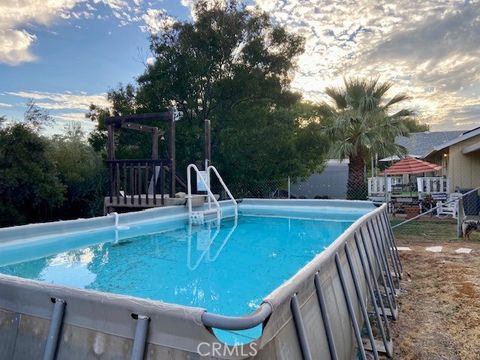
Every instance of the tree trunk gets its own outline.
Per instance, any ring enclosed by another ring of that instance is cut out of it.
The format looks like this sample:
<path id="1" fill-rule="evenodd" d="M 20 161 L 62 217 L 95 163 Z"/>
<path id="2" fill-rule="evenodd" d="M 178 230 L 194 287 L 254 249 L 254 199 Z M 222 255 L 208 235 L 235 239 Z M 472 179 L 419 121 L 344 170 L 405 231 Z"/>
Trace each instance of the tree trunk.
<path id="1" fill-rule="evenodd" d="M 349 157 L 348 175 L 347 190 L 347 199 L 356 200 L 365 200 L 367 197 L 367 187 L 364 174 L 365 163 L 362 151 L 358 151 L 356 155 Z"/>

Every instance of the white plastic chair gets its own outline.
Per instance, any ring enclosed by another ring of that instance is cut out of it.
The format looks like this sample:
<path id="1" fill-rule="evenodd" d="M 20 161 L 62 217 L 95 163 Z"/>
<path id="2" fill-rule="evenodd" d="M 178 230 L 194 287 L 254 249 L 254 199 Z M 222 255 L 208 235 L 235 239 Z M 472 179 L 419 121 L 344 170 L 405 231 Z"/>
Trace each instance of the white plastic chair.
<path id="1" fill-rule="evenodd" d="M 456 219 L 458 216 L 458 201 L 452 201 L 454 200 L 458 200 L 463 195 L 460 193 L 451 193 L 448 198 L 447 202 L 438 201 L 436 205 L 440 207 L 437 208 L 437 217 L 447 216 L 451 216 Z"/>

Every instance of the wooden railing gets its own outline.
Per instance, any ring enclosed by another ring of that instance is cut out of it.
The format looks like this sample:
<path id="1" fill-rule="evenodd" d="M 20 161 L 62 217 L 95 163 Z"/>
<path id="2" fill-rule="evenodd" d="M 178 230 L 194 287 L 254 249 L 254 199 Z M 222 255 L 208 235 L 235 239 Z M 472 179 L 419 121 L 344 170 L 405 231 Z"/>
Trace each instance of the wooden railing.
<path id="1" fill-rule="evenodd" d="M 170 164 L 170 160 L 163 159 L 159 160 L 107 160 L 109 175 L 109 192 L 110 204 L 116 199 L 116 204 L 132 205 L 136 204 L 157 205 L 158 202 L 163 205 L 166 192 L 165 170 Z"/>

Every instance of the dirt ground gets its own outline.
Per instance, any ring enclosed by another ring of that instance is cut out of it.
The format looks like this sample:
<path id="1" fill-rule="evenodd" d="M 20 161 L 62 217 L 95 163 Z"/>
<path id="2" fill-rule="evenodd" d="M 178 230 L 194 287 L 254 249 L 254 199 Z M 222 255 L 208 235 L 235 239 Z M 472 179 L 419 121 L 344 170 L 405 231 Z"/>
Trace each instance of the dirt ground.
<path id="1" fill-rule="evenodd" d="M 395 359 L 423 359 L 428 360 L 445 359 L 480 360 L 480 233 L 473 234 L 471 241 L 458 241 L 455 236 L 455 224 L 444 222 L 435 223 L 419 222 L 396 230 L 396 238 L 399 246 L 409 246 L 413 251 L 400 251 L 404 269 L 404 278 L 401 293 L 398 299 L 400 310 L 399 319 L 391 325 L 394 338 Z M 443 246 L 442 252 L 436 253 L 425 251 L 426 246 Z M 474 249 L 471 254 L 456 254 L 454 250 L 462 247 Z"/>

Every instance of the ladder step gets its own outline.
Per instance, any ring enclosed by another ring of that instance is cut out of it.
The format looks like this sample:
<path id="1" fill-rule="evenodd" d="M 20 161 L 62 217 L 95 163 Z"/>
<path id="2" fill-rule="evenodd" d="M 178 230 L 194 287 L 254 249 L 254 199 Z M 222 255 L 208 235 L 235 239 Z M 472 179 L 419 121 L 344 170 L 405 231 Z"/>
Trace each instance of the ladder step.
<path id="1" fill-rule="evenodd" d="M 190 220 L 193 224 L 197 224 L 197 225 L 206 223 L 205 222 L 207 217 L 211 217 L 212 215 L 216 216 L 221 215 L 221 210 L 219 209 L 207 209 L 209 210 L 199 211 L 193 211 L 190 215 Z"/>

